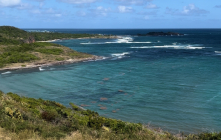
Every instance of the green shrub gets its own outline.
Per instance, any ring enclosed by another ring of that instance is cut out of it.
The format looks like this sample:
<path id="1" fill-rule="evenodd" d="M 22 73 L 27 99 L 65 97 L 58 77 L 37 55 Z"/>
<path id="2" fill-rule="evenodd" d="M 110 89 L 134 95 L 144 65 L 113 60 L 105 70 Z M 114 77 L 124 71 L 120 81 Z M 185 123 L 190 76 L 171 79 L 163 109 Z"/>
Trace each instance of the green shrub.
<path id="1" fill-rule="evenodd" d="M 6 58 L 6 63 L 21 63 L 28 62 L 34 60 L 38 60 L 39 58 L 34 55 L 26 53 L 19 53 L 15 52 L 8 56 L 7 60 Z"/>
<path id="2" fill-rule="evenodd" d="M 83 53 L 78 52 L 76 51 L 72 51 L 74 52 L 70 52 L 69 55 L 70 56 L 74 58 L 85 58 L 90 56 L 90 55 Z"/>
<path id="3" fill-rule="evenodd" d="M 42 49 L 36 49 L 36 51 L 41 53 L 48 54 L 59 55 L 64 52 L 62 51 L 64 50 L 56 48 L 50 49 L 40 48 Z"/>
<path id="4" fill-rule="evenodd" d="M 217 133 L 216 132 L 212 133 L 211 133 L 203 132 L 205 133 L 201 133 L 197 135 L 191 135 L 187 136 L 187 140 L 221 140 L 221 132 Z"/>
<path id="5" fill-rule="evenodd" d="M 6 65 L 4 64 L 3 64 L 0 60 L 0 68 L 4 67 Z"/>
<path id="6" fill-rule="evenodd" d="M 21 97 L 18 95 L 11 92 L 7 93 L 8 97 L 9 96 L 14 100 L 18 102 L 22 101 L 21 100 Z"/>
<path id="7" fill-rule="evenodd" d="M 57 61 L 63 61 L 65 59 L 63 58 L 56 58 Z"/>
<path id="8" fill-rule="evenodd" d="M 81 109 L 79 107 L 72 103 L 69 103 L 69 104 L 72 108 L 73 110 L 80 111 Z"/>
<path id="9" fill-rule="evenodd" d="M 7 39 L 2 37 L 0 37 L 0 44 L 5 45 L 19 45 L 21 42 L 18 40 Z"/>
<path id="10" fill-rule="evenodd" d="M 102 127 L 105 122 L 105 120 L 101 117 L 89 117 L 89 119 L 88 126 L 95 129 L 99 129 L 98 130 L 102 128 Z"/>
<path id="11" fill-rule="evenodd" d="M 50 122 L 55 120 L 55 119 L 58 115 L 56 111 L 52 110 L 48 110 L 41 113 L 42 120 L 43 119 Z"/>
<path id="12" fill-rule="evenodd" d="M 0 97 L 4 96 L 3 95 L 3 93 L 0 89 Z"/>

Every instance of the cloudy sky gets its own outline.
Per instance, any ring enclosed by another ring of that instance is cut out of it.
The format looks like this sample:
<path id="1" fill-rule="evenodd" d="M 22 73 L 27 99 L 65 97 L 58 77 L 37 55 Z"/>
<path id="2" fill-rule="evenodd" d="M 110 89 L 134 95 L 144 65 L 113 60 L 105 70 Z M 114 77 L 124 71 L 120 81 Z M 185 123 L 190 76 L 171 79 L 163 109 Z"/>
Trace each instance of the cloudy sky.
<path id="1" fill-rule="evenodd" d="M 21 28 L 221 28 L 221 0 L 0 0 L 0 25 L 9 25 Z"/>

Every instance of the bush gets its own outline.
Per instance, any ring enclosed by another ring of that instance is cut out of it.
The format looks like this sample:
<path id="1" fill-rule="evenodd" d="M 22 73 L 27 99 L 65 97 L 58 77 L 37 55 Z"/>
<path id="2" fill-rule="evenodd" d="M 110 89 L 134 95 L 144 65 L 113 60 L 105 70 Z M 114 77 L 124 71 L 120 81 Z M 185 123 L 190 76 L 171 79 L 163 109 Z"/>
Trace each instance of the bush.
<path id="1" fill-rule="evenodd" d="M 57 61 L 63 61 L 65 59 L 63 58 L 56 58 Z"/>
<path id="2" fill-rule="evenodd" d="M 40 48 L 42 49 L 36 49 L 36 51 L 41 53 L 48 54 L 59 55 L 64 52 L 62 51 L 64 50 L 56 48 L 50 49 Z"/>
<path id="3" fill-rule="evenodd" d="M 52 110 L 48 110 L 41 113 L 42 120 L 43 119 L 50 122 L 54 121 L 58 115 L 56 111 Z"/>
<path id="4" fill-rule="evenodd" d="M 81 109 L 79 107 L 72 103 L 69 103 L 69 104 L 72 108 L 73 110 L 80 111 Z"/>
<path id="5" fill-rule="evenodd" d="M 22 101 L 21 100 L 21 97 L 18 95 L 11 92 L 7 93 L 8 97 L 9 96 L 14 100 L 18 102 Z"/>
<path id="6" fill-rule="evenodd" d="M 20 63 L 29 62 L 30 61 L 40 59 L 34 55 L 26 53 L 19 53 L 15 52 L 10 55 L 9 56 L 6 60 L 6 63 Z"/>
<path id="7" fill-rule="evenodd" d="M 73 51 L 69 53 L 69 57 L 70 56 L 73 58 L 86 58 L 90 56 L 92 56 L 85 53 L 81 53 L 76 51 Z"/>

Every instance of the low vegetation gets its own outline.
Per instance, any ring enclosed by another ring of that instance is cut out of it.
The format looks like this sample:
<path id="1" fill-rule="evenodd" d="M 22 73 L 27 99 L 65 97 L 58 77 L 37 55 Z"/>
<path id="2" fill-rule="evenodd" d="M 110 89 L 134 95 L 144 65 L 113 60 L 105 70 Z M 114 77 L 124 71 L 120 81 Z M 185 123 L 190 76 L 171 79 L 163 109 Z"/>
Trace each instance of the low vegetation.
<path id="1" fill-rule="evenodd" d="M 75 59 L 92 57 L 92 55 L 87 54 L 78 52 L 66 47 L 59 45 L 50 43 L 38 42 L 34 42 L 36 43 L 29 44 L 13 45 L 5 46 L 1 46 L 0 49 L 0 68 L 18 64 L 21 65 L 27 65 L 33 63 L 37 64 L 40 63 L 40 64 L 45 63 L 57 61 L 62 61 L 71 59 Z"/>
<path id="2" fill-rule="evenodd" d="M 1 26 L 0 29 L 0 68 L 9 67 L 22 67 L 34 64 L 41 64 L 58 61 L 62 61 L 72 59 L 77 59 L 93 57 L 93 56 L 85 53 L 81 53 L 60 45 L 46 42 L 35 42 L 35 40 L 46 40 L 58 38 L 68 38 L 73 37 L 71 38 L 86 37 L 91 37 L 95 35 L 81 34 L 73 34 L 51 33 L 36 33 L 38 32 L 29 33 L 23 30 L 14 27 L 6 26 Z"/>
<path id="3" fill-rule="evenodd" d="M 60 139 L 72 134 L 74 132 L 78 132 L 83 135 L 92 137 L 94 139 L 137 139 L 158 138 L 162 139 L 165 138 L 174 137 L 167 133 L 157 134 L 157 135 L 140 124 L 125 122 L 118 120 L 106 118 L 101 116 L 97 113 L 89 110 L 84 110 L 80 108 L 72 103 L 70 103 L 70 108 L 68 108 L 59 103 L 52 101 L 48 101 L 41 99 L 37 99 L 24 97 L 11 93 L 3 94 L 5 93 L 0 92 L 0 127 L 5 129 L 4 130 L 9 133 L 14 133 L 21 138 L 27 139 L 37 135 L 39 137 L 43 139 L 52 138 Z M 26 133 L 29 132 L 30 134 Z"/>
<path id="4" fill-rule="evenodd" d="M 97 36 L 99 35 L 85 34 L 70 34 L 64 33 L 66 34 L 62 33 L 55 33 L 39 32 L 32 32 L 30 33 L 36 40 L 37 41 L 44 41 L 56 39 L 60 39 L 73 38 L 73 39 L 76 38 L 83 38 L 88 37 L 88 38 Z"/>
<path id="5" fill-rule="evenodd" d="M 119 120 L 107 118 L 101 116 L 96 112 L 88 110 L 85 110 L 70 102 L 70 108 L 66 107 L 59 103 L 52 101 L 23 97 L 13 93 L 9 93 L 5 94 L 0 91 L 0 139 L 4 137 L 9 137 L 13 139 L 77 139 L 84 139 L 99 140 L 107 139 L 120 140 L 124 139 L 137 140 L 147 140 L 151 139 L 162 140 L 176 140 L 180 139 L 191 140 L 214 140 L 221 139 L 221 133 L 202 133 L 197 135 L 193 134 L 186 136 L 175 136 L 167 132 L 158 132 L 147 128 L 141 124 L 137 123 L 132 123 L 126 122 Z"/>

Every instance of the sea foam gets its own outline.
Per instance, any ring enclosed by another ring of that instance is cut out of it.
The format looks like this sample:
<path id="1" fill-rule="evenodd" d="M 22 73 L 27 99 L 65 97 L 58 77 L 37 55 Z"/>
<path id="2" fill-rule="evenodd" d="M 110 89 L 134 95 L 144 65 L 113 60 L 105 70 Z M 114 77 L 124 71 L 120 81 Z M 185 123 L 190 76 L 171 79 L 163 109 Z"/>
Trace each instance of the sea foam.
<path id="1" fill-rule="evenodd" d="M 149 43 L 153 43 L 151 42 L 133 42 L 134 39 L 131 37 L 120 37 L 120 38 L 115 40 L 111 42 L 91 42 L 81 43 L 79 44 L 86 45 L 90 45 L 105 44 L 117 44 L 126 43 L 135 44 L 144 43 L 142 44 Z"/>
<path id="2" fill-rule="evenodd" d="M 8 71 L 0 74 L 3 74 L 1 75 L 9 74 L 12 72 Z"/>
<path id="3" fill-rule="evenodd" d="M 46 70 L 41 67 L 39 67 L 39 71 L 43 71 Z"/>
<path id="4" fill-rule="evenodd" d="M 125 56 L 131 54 L 131 52 L 124 52 L 122 53 L 117 53 L 111 54 L 112 58 L 111 60 L 121 59 L 122 58 L 127 57 Z"/>
<path id="5" fill-rule="evenodd" d="M 176 45 L 176 43 L 173 43 L 173 45 L 169 45 L 159 46 L 148 46 L 134 47 L 129 47 L 132 48 L 140 49 L 151 48 L 166 48 L 181 49 L 203 49 L 207 47 L 203 47 L 194 45 Z"/>

